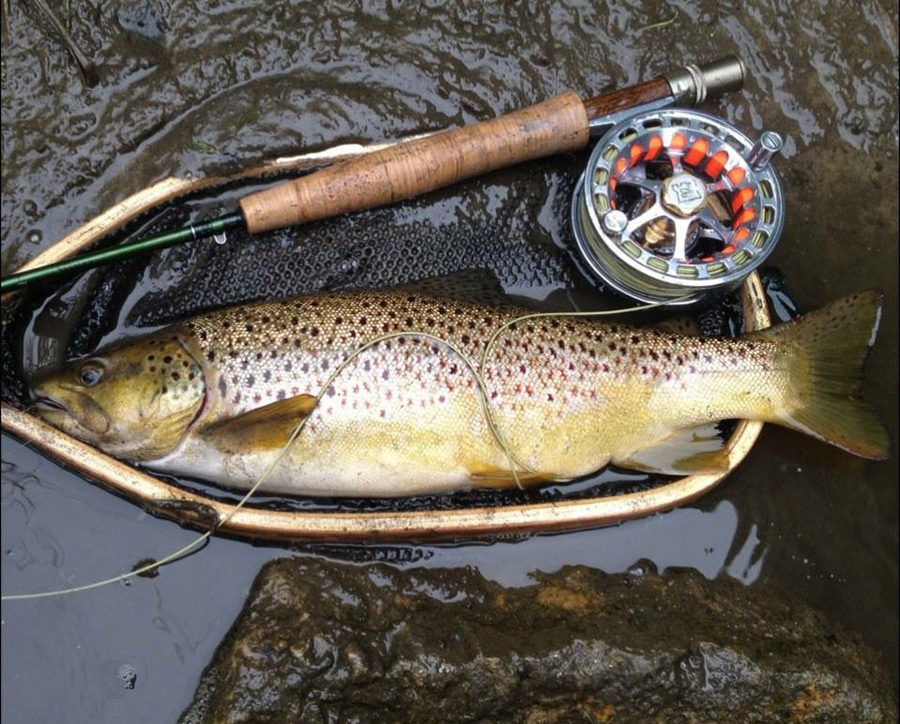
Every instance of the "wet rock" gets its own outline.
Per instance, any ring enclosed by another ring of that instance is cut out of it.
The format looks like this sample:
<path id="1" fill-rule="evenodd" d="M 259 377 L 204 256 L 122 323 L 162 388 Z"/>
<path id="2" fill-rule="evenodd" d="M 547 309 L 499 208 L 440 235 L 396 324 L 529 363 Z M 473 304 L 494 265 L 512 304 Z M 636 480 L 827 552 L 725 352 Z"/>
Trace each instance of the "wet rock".
<path id="1" fill-rule="evenodd" d="M 625 721 L 896 721 L 896 708 L 888 681 L 867 649 L 804 604 L 784 595 L 726 580 L 710 581 L 690 571 L 609 575 L 582 567 L 567 567 L 555 574 L 534 573 L 535 585 L 506 589 L 472 570 L 418 569 L 403 570 L 383 565 L 357 566 L 304 559 L 274 561 L 260 572 L 245 608 L 207 670 L 183 722 L 290 721 L 516 721 L 520 722 Z"/>

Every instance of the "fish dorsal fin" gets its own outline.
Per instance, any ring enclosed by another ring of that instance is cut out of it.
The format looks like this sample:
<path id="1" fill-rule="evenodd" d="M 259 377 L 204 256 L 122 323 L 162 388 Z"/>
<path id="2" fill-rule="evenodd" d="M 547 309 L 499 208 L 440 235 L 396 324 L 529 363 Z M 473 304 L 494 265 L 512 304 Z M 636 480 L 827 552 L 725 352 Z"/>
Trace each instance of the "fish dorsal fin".
<path id="1" fill-rule="evenodd" d="M 318 400 L 314 395 L 303 394 L 297 396 L 277 401 L 229 419 L 213 423 L 200 430 L 199 434 L 223 452 L 237 453 L 276 449 L 285 446 L 298 423 L 313 412 Z"/>
<path id="2" fill-rule="evenodd" d="M 694 318 L 686 314 L 680 314 L 656 322 L 653 326 L 657 328 L 665 331 L 688 336 L 701 336 L 701 331 L 700 326 Z"/>
<path id="3" fill-rule="evenodd" d="M 508 306 L 514 304 L 503 288 L 499 280 L 489 269 L 468 269 L 412 282 L 395 288 L 450 300 L 463 300 L 495 306 Z"/>
<path id="4" fill-rule="evenodd" d="M 674 475 L 687 475 L 701 473 L 715 473 L 724 472 L 729 469 L 729 457 L 723 440 L 717 429 L 716 423 L 681 429 L 653 445 L 641 449 L 622 459 L 613 459 L 613 463 L 622 467 L 650 473 Z"/>

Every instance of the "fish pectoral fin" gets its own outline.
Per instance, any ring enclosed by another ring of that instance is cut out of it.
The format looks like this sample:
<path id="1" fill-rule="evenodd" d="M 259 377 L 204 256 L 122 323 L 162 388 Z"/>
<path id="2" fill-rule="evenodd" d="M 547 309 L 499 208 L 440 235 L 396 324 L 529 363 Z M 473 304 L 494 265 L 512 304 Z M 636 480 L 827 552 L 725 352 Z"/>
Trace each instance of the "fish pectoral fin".
<path id="1" fill-rule="evenodd" d="M 509 488 L 517 486 L 516 477 L 511 470 L 491 465 L 478 465 L 469 470 L 469 475 L 473 488 Z M 528 471 L 517 471 L 518 480 L 524 488 L 558 480 L 555 474 Z"/>
<path id="2" fill-rule="evenodd" d="M 639 450 L 623 458 L 615 458 L 611 461 L 618 466 L 650 473 L 673 475 L 683 475 L 726 472 L 730 466 L 729 456 L 724 442 L 714 423 L 679 430 L 655 444 Z"/>
<path id="3" fill-rule="evenodd" d="M 200 430 L 199 434 L 211 444 L 224 452 L 249 452 L 279 448 L 286 445 L 292 433 L 301 420 L 310 415 L 317 405 L 317 398 L 312 395 L 303 394 L 297 396 L 277 401 L 229 419 L 210 424 Z"/>

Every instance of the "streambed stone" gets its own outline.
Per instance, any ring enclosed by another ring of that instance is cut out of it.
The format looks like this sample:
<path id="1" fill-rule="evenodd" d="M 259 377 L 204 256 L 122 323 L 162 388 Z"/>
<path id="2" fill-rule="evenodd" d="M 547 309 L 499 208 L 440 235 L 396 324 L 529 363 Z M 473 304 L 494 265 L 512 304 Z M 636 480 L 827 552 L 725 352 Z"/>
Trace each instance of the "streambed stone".
<path id="1" fill-rule="evenodd" d="M 725 580 L 711 581 L 687 571 L 612 575 L 576 565 L 554 574 L 534 573 L 535 585 L 506 589 L 470 569 L 399 569 L 384 565 L 353 565 L 299 558 L 271 562 L 258 576 L 245 607 L 205 673 L 183 722 L 490 721 L 542 722 L 693 721 L 896 722 L 896 706 L 889 683 L 871 651 L 804 604 L 784 594 Z"/>

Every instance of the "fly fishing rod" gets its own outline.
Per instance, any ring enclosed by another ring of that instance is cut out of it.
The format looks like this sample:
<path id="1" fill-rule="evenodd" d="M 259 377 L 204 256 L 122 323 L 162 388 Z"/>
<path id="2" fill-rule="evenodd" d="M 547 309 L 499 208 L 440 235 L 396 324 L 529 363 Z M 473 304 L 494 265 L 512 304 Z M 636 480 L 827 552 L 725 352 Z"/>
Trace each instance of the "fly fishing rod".
<path id="1" fill-rule="evenodd" d="M 552 155 L 586 149 L 592 137 L 602 137 L 637 114 L 658 112 L 671 107 L 695 106 L 713 97 L 742 88 L 746 72 L 739 58 L 730 56 L 702 66 L 688 65 L 649 81 L 583 101 L 571 90 L 546 101 L 480 123 L 398 143 L 249 195 L 239 201 L 240 211 L 114 247 L 80 255 L 63 261 L 27 269 L 2 279 L 2 293 L 70 272 L 82 271 L 156 250 L 241 229 L 254 234 L 397 202 L 511 165 Z M 669 183 L 666 190 L 672 199 L 684 187 L 684 183 Z M 684 214 L 675 201 L 665 207 L 668 214 Z M 616 215 L 607 226 L 623 220 Z M 674 243 L 683 252 L 685 241 Z"/>

